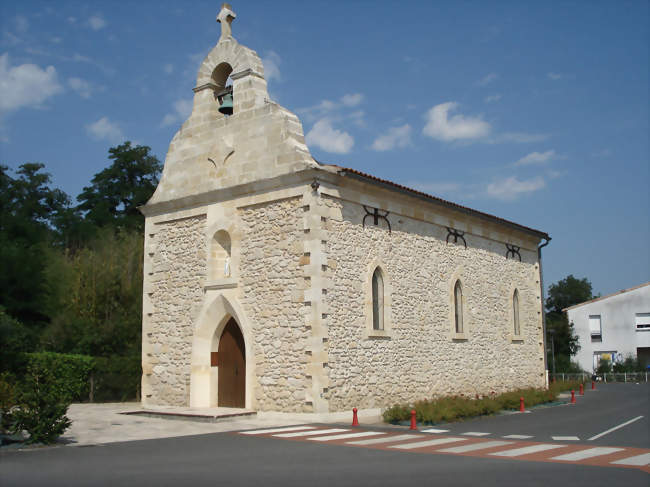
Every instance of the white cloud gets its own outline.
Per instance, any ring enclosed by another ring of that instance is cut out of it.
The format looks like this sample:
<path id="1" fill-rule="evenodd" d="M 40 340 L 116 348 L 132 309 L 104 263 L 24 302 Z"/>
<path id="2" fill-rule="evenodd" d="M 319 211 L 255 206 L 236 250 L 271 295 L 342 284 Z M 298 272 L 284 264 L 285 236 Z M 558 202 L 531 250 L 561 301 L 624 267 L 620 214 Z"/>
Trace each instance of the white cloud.
<path id="1" fill-rule="evenodd" d="M 56 36 L 51 38 L 50 37 L 50 42 L 54 44 L 59 44 L 64 40 L 60 37 Z"/>
<path id="2" fill-rule="evenodd" d="M 76 23 L 77 19 L 76 17 L 71 16 L 67 18 L 67 21 L 72 24 Z"/>
<path id="3" fill-rule="evenodd" d="M 33 64 L 26 64 L 10 67 L 9 62 L 9 56 L 6 52 L 0 58 L 0 94 L 0 112 L 6 112 L 25 107 L 38 107 L 49 98 L 63 91 L 63 87 L 59 83 L 56 70 L 52 65 L 43 69 Z"/>
<path id="4" fill-rule="evenodd" d="M 427 123 L 423 129 L 423 134 L 435 139 L 445 141 L 451 141 L 467 139 L 474 139 L 484 137 L 488 135 L 491 129 L 490 124 L 482 119 L 478 116 L 465 116 L 460 114 L 454 115 L 450 118 L 449 113 L 457 108 L 458 104 L 454 102 L 449 102 L 433 106 L 426 114 Z"/>
<path id="5" fill-rule="evenodd" d="M 79 94 L 83 98 L 87 99 L 91 97 L 92 93 L 92 88 L 91 84 L 87 81 L 80 78 L 73 77 L 68 79 L 68 84 L 70 88 Z"/>
<path id="6" fill-rule="evenodd" d="M 106 26 L 106 22 L 102 16 L 101 14 L 95 14 L 89 18 L 87 22 L 91 29 L 96 30 L 94 31 L 100 30 Z"/>
<path id="7" fill-rule="evenodd" d="M 390 150 L 396 147 L 402 148 L 411 144 L 410 133 L 411 135 L 411 128 L 409 124 L 402 125 L 404 126 L 390 128 L 387 133 L 376 138 L 372 145 L 372 149 L 378 151 L 385 151 Z"/>
<path id="8" fill-rule="evenodd" d="M 492 72 L 483 77 L 482 79 L 476 82 L 476 84 L 480 86 L 484 86 L 489 84 L 499 78 L 498 74 Z"/>
<path id="9" fill-rule="evenodd" d="M 555 81 L 563 78 L 566 77 L 562 74 L 560 73 L 550 72 L 546 74 L 548 78 Z"/>
<path id="10" fill-rule="evenodd" d="M 484 98 L 484 101 L 487 103 L 491 103 L 499 101 L 502 97 L 502 95 L 500 94 L 493 94 L 495 95 L 490 95 Z"/>
<path id="11" fill-rule="evenodd" d="M 342 97 L 340 101 L 344 106 L 353 107 L 358 105 L 363 101 L 364 95 L 360 93 L 357 93 L 353 94 L 347 94 Z"/>
<path id="12" fill-rule="evenodd" d="M 103 117 L 93 123 L 86 125 L 86 130 L 89 135 L 98 140 L 107 140 L 112 143 L 122 142 L 125 138 L 123 132 L 117 123 L 110 121 L 107 117 Z"/>
<path id="13" fill-rule="evenodd" d="M 315 123 L 311 130 L 307 133 L 306 138 L 307 144 L 316 146 L 328 152 L 342 154 L 349 153 L 354 144 L 354 139 L 349 133 L 332 128 L 330 120 L 326 119 L 321 119 Z"/>
<path id="14" fill-rule="evenodd" d="M 319 118 L 321 118 L 330 113 L 341 109 L 344 107 L 352 107 L 360 105 L 363 101 L 364 95 L 360 93 L 356 93 L 352 94 L 344 94 L 338 101 L 322 100 L 319 104 L 308 107 L 297 109 L 298 112 L 307 118 L 313 120 Z M 356 111 L 351 113 L 354 114 L 353 118 L 357 118 L 358 114 L 364 112 Z M 346 116 L 352 115 L 346 112 Z"/>
<path id="15" fill-rule="evenodd" d="M 174 71 L 174 67 L 173 64 L 169 63 L 168 63 L 163 66 L 163 70 L 166 74 L 170 74 Z"/>
<path id="16" fill-rule="evenodd" d="M 173 112 L 166 114 L 161 122 L 160 126 L 163 127 L 171 125 L 180 121 L 188 119 L 191 114 L 193 106 L 193 101 L 190 97 L 190 99 L 179 99 L 173 103 Z"/>
<path id="17" fill-rule="evenodd" d="M 273 51 L 269 51 L 267 55 L 262 59 L 265 75 L 265 79 L 269 82 L 273 80 L 281 81 L 282 77 L 280 71 L 279 66 L 281 63 L 281 58 L 277 53 Z"/>
<path id="18" fill-rule="evenodd" d="M 539 176 L 528 180 L 520 180 L 516 177 L 512 176 L 505 179 L 490 183 L 487 187 L 487 194 L 491 197 L 505 201 L 513 201 L 521 195 L 539 190 L 545 187 L 545 182 L 543 178 Z"/>
<path id="19" fill-rule="evenodd" d="M 543 164 L 557 157 L 554 150 L 550 150 L 542 153 L 538 152 L 533 152 L 523 157 L 514 163 L 514 166 L 522 166 L 539 164 Z"/>

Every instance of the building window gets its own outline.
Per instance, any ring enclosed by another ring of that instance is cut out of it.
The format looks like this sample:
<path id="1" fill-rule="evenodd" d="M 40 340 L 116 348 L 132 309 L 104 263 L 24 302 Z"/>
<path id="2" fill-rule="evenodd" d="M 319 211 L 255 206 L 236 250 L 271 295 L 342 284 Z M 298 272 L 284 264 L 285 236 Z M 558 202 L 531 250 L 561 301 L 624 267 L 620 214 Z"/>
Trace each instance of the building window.
<path id="1" fill-rule="evenodd" d="M 373 330 L 384 330 L 384 284 L 382 274 L 380 269 L 378 266 L 374 272 L 372 278 L 372 302 L 373 324 Z"/>
<path id="2" fill-rule="evenodd" d="M 513 311 L 513 315 L 514 335 L 519 337 L 521 334 L 520 322 L 519 313 L 519 294 L 517 289 L 515 289 L 512 300 Z"/>
<path id="3" fill-rule="evenodd" d="M 635 313 L 635 327 L 637 331 L 650 331 L 650 313 Z"/>
<path id="4" fill-rule="evenodd" d="M 210 279 L 214 280 L 228 278 L 232 276 L 231 247 L 231 238 L 228 232 L 224 230 L 218 230 L 213 236 L 210 243 L 209 266 L 209 271 Z"/>
<path id="5" fill-rule="evenodd" d="M 460 280 L 457 280 L 454 287 L 454 299 L 455 321 L 455 330 L 457 334 L 463 334 L 463 317 L 462 300 L 463 298 L 462 294 L 462 290 Z"/>
<path id="6" fill-rule="evenodd" d="M 591 338 L 591 342 L 602 342 L 601 315 L 589 315 L 589 326 Z"/>

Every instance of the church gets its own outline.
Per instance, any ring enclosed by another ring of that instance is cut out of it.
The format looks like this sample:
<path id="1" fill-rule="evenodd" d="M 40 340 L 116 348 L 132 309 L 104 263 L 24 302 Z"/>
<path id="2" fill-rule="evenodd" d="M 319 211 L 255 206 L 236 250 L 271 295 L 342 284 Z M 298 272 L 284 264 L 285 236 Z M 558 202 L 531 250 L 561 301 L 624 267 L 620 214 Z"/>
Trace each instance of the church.
<path id="1" fill-rule="evenodd" d="M 310 155 L 298 116 L 269 99 L 263 65 L 256 52 L 238 43 L 232 35 L 233 9 L 225 3 L 218 15 L 222 36 L 199 67 L 191 113 L 170 143 L 161 180 L 152 198 L 140 209 L 145 216 L 145 245 L 142 340 L 142 406 L 232 407 L 271 412 L 323 413 L 382 408 L 398 403 L 451 394 L 480 394 L 546 385 L 541 258 L 541 248 L 551 240 L 546 233 L 475 210 L 345 167 L 319 163 Z"/>

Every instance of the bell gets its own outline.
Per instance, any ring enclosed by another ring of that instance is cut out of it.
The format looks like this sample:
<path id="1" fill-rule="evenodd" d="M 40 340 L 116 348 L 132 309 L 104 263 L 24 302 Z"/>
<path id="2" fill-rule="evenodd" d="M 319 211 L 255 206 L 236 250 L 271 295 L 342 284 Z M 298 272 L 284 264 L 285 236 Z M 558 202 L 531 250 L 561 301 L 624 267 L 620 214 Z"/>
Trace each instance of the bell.
<path id="1" fill-rule="evenodd" d="M 221 105 L 220 106 L 218 110 L 221 113 L 225 115 L 232 115 L 233 113 L 233 98 L 232 93 L 228 93 L 223 96 Z"/>

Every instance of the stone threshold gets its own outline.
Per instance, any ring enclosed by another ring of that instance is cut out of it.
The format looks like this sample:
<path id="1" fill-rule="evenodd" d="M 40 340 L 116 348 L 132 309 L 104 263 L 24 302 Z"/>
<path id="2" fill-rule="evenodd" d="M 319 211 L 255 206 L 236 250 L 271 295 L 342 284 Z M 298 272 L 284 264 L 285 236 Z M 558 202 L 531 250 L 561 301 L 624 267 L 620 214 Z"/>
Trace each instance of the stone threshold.
<path id="1" fill-rule="evenodd" d="M 175 420 L 205 422 L 216 422 L 233 418 L 248 417 L 253 417 L 257 415 L 256 411 L 237 408 L 166 408 L 162 409 L 154 408 L 146 408 L 137 410 L 122 412 L 118 414 L 133 415 L 148 417 Z"/>

